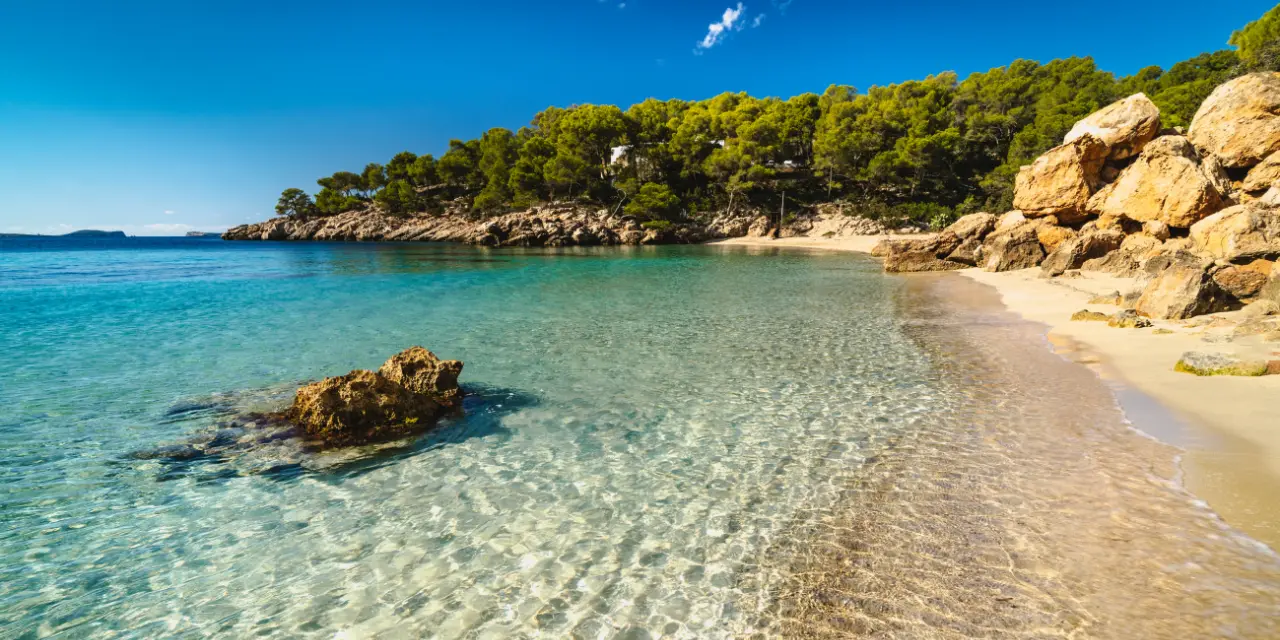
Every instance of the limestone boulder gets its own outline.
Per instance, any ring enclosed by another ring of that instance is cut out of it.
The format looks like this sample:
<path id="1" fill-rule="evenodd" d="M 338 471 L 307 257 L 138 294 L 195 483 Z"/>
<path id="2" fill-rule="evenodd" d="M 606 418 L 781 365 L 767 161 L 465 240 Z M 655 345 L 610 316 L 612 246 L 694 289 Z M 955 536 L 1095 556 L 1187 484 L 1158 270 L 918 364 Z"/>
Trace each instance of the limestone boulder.
<path id="1" fill-rule="evenodd" d="M 1050 254 L 1066 241 L 1076 237 L 1079 234 L 1073 229 L 1056 225 L 1041 225 L 1036 228 L 1037 238 L 1046 254 Z"/>
<path id="2" fill-rule="evenodd" d="M 998 217 L 995 230 L 997 231 L 1010 229 L 1021 225 L 1027 222 L 1027 217 L 1020 211 L 1015 209 L 1007 212 Z"/>
<path id="3" fill-rule="evenodd" d="M 1188 131 L 1189 140 L 1202 152 L 1217 155 L 1226 167 L 1235 169 L 1252 167 L 1280 149 L 1280 72 L 1262 72 L 1241 76 L 1220 85 L 1206 98 L 1195 115 Z"/>
<path id="4" fill-rule="evenodd" d="M 325 379 L 300 388 L 286 416 L 307 434 L 327 446 L 348 446 L 393 439 L 419 431 L 443 412 L 444 408 L 429 396 L 415 393 L 382 375 L 366 370 L 355 370 L 345 375 Z"/>
<path id="5" fill-rule="evenodd" d="M 1175 370 L 1200 376 L 1213 376 L 1217 375 L 1238 376 L 1262 376 L 1268 373 L 1268 363 L 1260 360 L 1245 360 L 1229 354 L 1208 352 L 1185 352 L 1175 366 Z"/>
<path id="6" fill-rule="evenodd" d="M 983 238 L 995 229 L 998 219 L 994 214 L 980 212 L 963 216 L 944 230 L 954 234 L 963 241 L 973 237 Z"/>
<path id="7" fill-rule="evenodd" d="M 1105 230 L 1084 233 L 1063 242 L 1046 257 L 1042 265 L 1042 271 L 1047 276 L 1057 276 L 1068 270 L 1081 268 L 1086 261 L 1102 257 L 1119 249 L 1125 239 L 1124 233 L 1113 230 Z"/>
<path id="8" fill-rule="evenodd" d="M 910 250 L 912 251 L 899 251 L 891 253 L 884 260 L 884 271 L 892 273 L 927 272 L 954 270 L 966 268 L 970 265 L 945 259 L 938 258 L 934 253 L 927 251 Z"/>
<path id="9" fill-rule="evenodd" d="M 1201 261 L 1194 257 L 1175 256 L 1144 289 L 1134 308 L 1141 316 L 1162 319 L 1183 319 L 1229 309 L 1232 298 L 1216 284 Z"/>
<path id="10" fill-rule="evenodd" d="M 1259 164 L 1251 169 L 1246 176 L 1242 184 L 1242 190 L 1251 193 L 1264 192 L 1280 183 L 1280 150 L 1270 155 Z"/>
<path id="11" fill-rule="evenodd" d="M 1084 133 L 1072 141 L 1049 150 L 1031 164 L 1021 168 L 1015 179 L 1014 206 L 1029 218 L 1056 215 L 1061 223 L 1068 224 L 1084 221 L 1088 217 L 1087 205 L 1090 198 L 1101 184 L 1100 174 L 1108 152 L 1107 145 L 1091 134 Z"/>
<path id="12" fill-rule="evenodd" d="M 1244 266 L 1231 265 L 1213 272 L 1214 282 L 1225 291 L 1234 297 L 1241 300 L 1248 300 L 1254 298 L 1268 281 L 1268 276 L 1262 272 L 1248 268 Z"/>
<path id="13" fill-rule="evenodd" d="M 1138 222 L 1158 221 L 1175 228 L 1185 228 L 1227 205 L 1223 196 L 1202 170 L 1196 150 L 1185 137 L 1172 135 L 1159 137 L 1148 144 L 1133 164 L 1123 170 L 1116 181 L 1103 188 L 1089 199 L 1088 210 L 1100 216 L 1122 216 Z"/>
<path id="14" fill-rule="evenodd" d="M 1139 93 L 1113 103 L 1076 123 L 1064 139 L 1064 143 L 1070 143 L 1086 135 L 1091 135 L 1107 145 L 1109 160 L 1123 160 L 1137 155 L 1146 143 L 1155 137 L 1160 128 L 1159 108 L 1145 94 Z"/>
<path id="15" fill-rule="evenodd" d="M 1191 227 L 1191 238 L 1197 251 L 1217 259 L 1236 262 L 1243 259 L 1280 257 L 1280 210 L 1251 203 L 1227 208 L 1200 221 Z"/>
<path id="16" fill-rule="evenodd" d="M 428 350 L 420 346 L 414 346 L 391 357 L 379 369 L 377 373 L 415 393 L 428 396 L 444 407 L 453 408 L 461 405 L 462 393 L 457 380 L 463 368 L 463 362 L 455 360 L 442 360 Z"/>
<path id="17" fill-rule="evenodd" d="M 983 258 L 983 268 L 988 271 L 999 272 L 1032 268 L 1040 264 L 1045 256 L 1037 234 L 1037 224 L 1027 223 L 1020 226 L 991 234 L 984 244 L 982 252 Z"/>

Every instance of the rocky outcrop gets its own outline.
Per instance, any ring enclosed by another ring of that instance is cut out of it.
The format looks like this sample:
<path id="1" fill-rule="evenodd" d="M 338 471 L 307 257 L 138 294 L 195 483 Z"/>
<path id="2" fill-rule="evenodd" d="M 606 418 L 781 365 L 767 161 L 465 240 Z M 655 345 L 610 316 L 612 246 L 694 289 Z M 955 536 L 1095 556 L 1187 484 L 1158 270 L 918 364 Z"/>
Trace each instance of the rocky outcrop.
<path id="1" fill-rule="evenodd" d="M 1194 256 L 1182 254 L 1170 257 L 1170 263 L 1161 270 L 1155 278 L 1145 289 L 1135 305 L 1135 309 L 1140 315 L 1161 319 L 1183 319 L 1202 314 L 1225 310 L 1230 307 L 1232 300 L 1214 281 L 1203 262 Z"/>
<path id="2" fill-rule="evenodd" d="M 1280 73 L 1264 72 L 1241 76 L 1220 85 L 1203 102 L 1193 118 L 1188 134 L 1190 141 L 1204 153 L 1216 155 L 1227 168 L 1246 168 L 1256 165 L 1268 156 L 1280 150 Z"/>
<path id="3" fill-rule="evenodd" d="M 1233 262 L 1249 258 L 1280 258 L 1280 209 L 1262 206 L 1252 203 L 1228 208 L 1210 216 L 1192 226 L 1191 235 L 1196 250 L 1214 258 Z"/>
<path id="4" fill-rule="evenodd" d="M 934 253 L 926 251 L 913 251 L 892 252 L 886 257 L 884 263 L 884 271 L 892 273 L 926 272 L 954 270 L 966 268 L 970 265 L 945 259 L 938 258 Z"/>
<path id="5" fill-rule="evenodd" d="M 1223 207 L 1225 203 L 1222 195 L 1201 169 L 1198 153 L 1189 141 L 1179 135 L 1160 136 L 1148 144 L 1134 163 L 1123 170 L 1115 181 L 1098 191 L 1088 202 L 1088 210 L 1101 216 L 1122 216 L 1138 222 L 1159 221 L 1176 228 L 1185 228 Z"/>
<path id="6" fill-rule="evenodd" d="M 1100 184 L 1101 169 L 1108 153 L 1107 145 L 1093 135 L 1085 133 L 1070 142 L 1054 148 L 1039 157 L 1030 165 L 1022 167 L 1016 177 L 1013 206 L 1028 217 L 1056 216 L 1060 222 L 1067 224 L 1084 221 L 1088 216 L 1087 203 Z"/>
<path id="7" fill-rule="evenodd" d="M 987 238 L 983 246 L 983 270 L 998 272 L 1031 268 L 1039 265 L 1045 255 L 1037 234 L 1037 225 L 1032 221 L 1016 227 L 993 233 Z"/>
<path id="8" fill-rule="evenodd" d="M 310 438 L 325 446 L 350 446 L 399 438 L 428 429 L 439 416 L 460 405 L 461 393 L 455 380 L 463 365 L 457 361 L 442 361 L 421 347 L 415 347 L 390 358 L 377 373 L 366 370 L 355 370 L 345 375 L 325 379 L 300 388 L 284 417 L 296 425 Z"/>
<path id="9" fill-rule="evenodd" d="M 444 407 L 453 408 L 461 405 L 462 395 L 457 380 L 464 364 L 459 360 L 441 360 L 435 354 L 420 346 L 414 346 L 391 357 L 379 369 L 377 373 L 417 394 L 428 396 Z"/>
<path id="10" fill-rule="evenodd" d="M 1136 156 L 1147 143 L 1155 137 L 1160 128 L 1159 108 L 1144 94 L 1139 93 L 1116 102 L 1077 122 L 1064 138 L 1064 143 L 1070 143 L 1086 135 L 1092 135 L 1108 147 L 1108 160 L 1117 161 Z"/>
<path id="11" fill-rule="evenodd" d="M 1120 248 L 1125 239 L 1124 233 L 1112 230 L 1103 230 L 1080 235 L 1064 242 L 1048 255 L 1041 266 L 1044 274 L 1048 276 L 1057 276 L 1068 270 L 1081 268 L 1088 260 L 1102 257 Z"/>

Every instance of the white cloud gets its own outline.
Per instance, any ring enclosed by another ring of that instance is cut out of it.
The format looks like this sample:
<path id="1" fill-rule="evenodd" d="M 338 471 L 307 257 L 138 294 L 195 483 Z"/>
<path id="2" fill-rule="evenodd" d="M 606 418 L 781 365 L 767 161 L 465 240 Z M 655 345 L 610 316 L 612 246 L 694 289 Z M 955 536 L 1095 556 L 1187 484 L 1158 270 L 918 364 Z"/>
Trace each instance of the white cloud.
<path id="1" fill-rule="evenodd" d="M 761 14 L 757 15 L 754 19 L 752 23 L 752 28 L 758 27 L 762 24 L 765 18 L 765 14 Z"/>
<path id="2" fill-rule="evenodd" d="M 719 43 L 723 37 L 728 31 L 743 28 L 739 20 L 745 8 L 740 1 L 735 8 L 726 8 L 720 21 L 709 25 L 707 35 L 696 45 L 700 49 L 709 49 Z"/>
<path id="3" fill-rule="evenodd" d="M 775 7 L 779 12 L 781 14 L 785 15 L 786 11 L 791 4 L 795 0 L 772 0 L 772 2 Z"/>
<path id="4" fill-rule="evenodd" d="M 163 214 L 168 215 L 173 215 L 177 213 L 176 211 L 172 210 L 164 210 Z"/>

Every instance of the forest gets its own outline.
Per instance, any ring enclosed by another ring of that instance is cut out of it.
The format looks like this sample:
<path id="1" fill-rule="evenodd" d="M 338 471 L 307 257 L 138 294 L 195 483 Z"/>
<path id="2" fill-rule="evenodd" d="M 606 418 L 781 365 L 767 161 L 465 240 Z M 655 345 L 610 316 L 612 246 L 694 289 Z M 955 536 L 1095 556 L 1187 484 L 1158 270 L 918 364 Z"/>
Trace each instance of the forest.
<path id="1" fill-rule="evenodd" d="M 841 202 L 848 213 L 937 226 L 973 210 L 1002 211 L 1011 208 L 1013 181 L 1018 168 L 1060 142 L 1075 121 L 1120 98 L 1142 91 L 1159 106 L 1165 127 L 1186 127 L 1202 101 L 1218 84 L 1241 74 L 1263 70 L 1280 71 L 1280 5 L 1231 35 L 1228 49 L 1205 53 L 1165 69 L 1153 65 L 1124 78 L 1098 69 L 1091 57 L 1073 57 L 1044 63 L 1024 59 L 961 79 L 953 72 L 861 91 L 852 86 L 832 85 L 820 94 L 808 93 L 784 99 L 728 92 L 703 101 L 647 99 L 624 110 L 617 106 L 588 104 L 547 108 L 516 132 L 495 127 L 474 140 L 453 140 L 440 158 L 404 151 L 383 164 L 371 163 L 358 172 L 341 171 L 319 179 L 315 196 L 295 187 L 282 192 L 276 213 L 304 217 L 330 215 L 373 206 L 390 215 L 440 213 L 446 202 L 466 201 L 475 216 L 496 214 L 554 200 L 573 200 L 615 208 L 646 221 L 695 219 L 708 213 L 747 207 L 774 208 L 785 193 L 787 203 Z"/>

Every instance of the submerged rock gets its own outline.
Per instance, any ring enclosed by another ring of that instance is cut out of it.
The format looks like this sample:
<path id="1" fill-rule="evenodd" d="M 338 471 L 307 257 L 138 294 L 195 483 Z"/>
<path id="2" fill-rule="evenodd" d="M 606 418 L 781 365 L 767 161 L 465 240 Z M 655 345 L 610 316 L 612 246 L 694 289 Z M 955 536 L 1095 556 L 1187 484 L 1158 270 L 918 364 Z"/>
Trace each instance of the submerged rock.
<path id="1" fill-rule="evenodd" d="M 391 357 L 379 368 L 378 373 L 414 393 L 429 396 L 442 406 L 452 408 L 460 405 L 462 397 L 457 379 L 463 368 L 463 363 L 456 360 L 441 360 L 430 351 L 420 346 L 414 346 Z"/>

